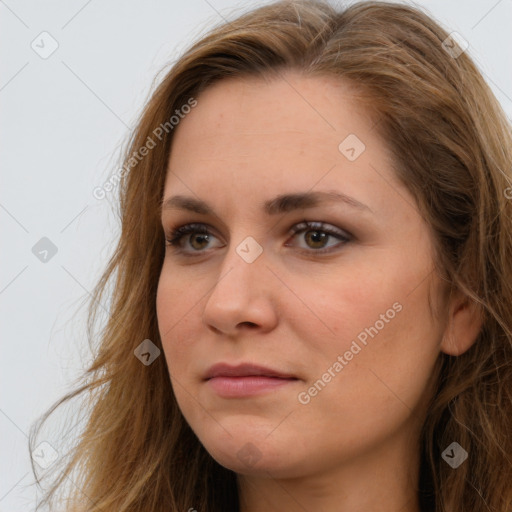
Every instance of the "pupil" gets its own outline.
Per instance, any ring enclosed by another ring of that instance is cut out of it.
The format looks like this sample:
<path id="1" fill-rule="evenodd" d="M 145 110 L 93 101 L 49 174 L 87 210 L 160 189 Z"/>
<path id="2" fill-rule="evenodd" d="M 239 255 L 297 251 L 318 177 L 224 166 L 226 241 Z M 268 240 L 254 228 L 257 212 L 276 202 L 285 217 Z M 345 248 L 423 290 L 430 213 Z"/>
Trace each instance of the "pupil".
<path id="1" fill-rule="evenodd" d="M 201 247 L 201 238 L 203 242 L 208 241 L 208 235 L 197 235 L 191 240 L 193 240 L 192 245 L 194 245 L 194 242 L 198 242 Z"/>
<path id="2" fill-rule="evenodd" d="M 324 241 L 327 235 L 328 234 L 318 231 L 311 231 L 308 233 L 312 233 L 313 234 L 309 236 L 313 239 L 313 243 L 318 243 L 322 244 Z"/>

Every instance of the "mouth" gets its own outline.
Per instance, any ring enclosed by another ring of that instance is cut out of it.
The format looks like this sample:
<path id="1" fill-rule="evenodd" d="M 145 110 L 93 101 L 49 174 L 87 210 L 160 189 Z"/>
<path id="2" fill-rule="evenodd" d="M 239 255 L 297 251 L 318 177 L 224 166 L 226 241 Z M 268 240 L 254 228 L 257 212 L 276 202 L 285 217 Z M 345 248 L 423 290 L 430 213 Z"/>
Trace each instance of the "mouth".
<path id="1" fill-rule="evenodd" d="M 234 366 L 223 363 L 219 363 L 211 367 L 205 376 L 204 380 L 213 391 L 218 395 L 225 398 L 238 398 L 251 396 L 262 393 L 275 392 L 301 380 L 295 376 L 286 372 L 265 367 L 246 363 Z"/>
<path id="2" fill-rule="evenodd" d="M 231 397 L 247 397 L 266 392 L 276 391 L 300 380 L 295 378 L 286 378 L 262 376 L 240 376 L 236 377 L 224 376 L 219 376 L 206 380 L 211 389 L 221 396 L 226 398 Z"/>

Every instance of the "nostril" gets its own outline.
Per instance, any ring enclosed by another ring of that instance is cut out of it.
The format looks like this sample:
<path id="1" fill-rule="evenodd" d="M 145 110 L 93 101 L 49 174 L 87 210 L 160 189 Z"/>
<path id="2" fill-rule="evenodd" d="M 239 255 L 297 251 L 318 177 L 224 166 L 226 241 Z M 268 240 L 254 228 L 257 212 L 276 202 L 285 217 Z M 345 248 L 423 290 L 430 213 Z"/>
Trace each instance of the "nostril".
<path id="1" fill-rule="evenodd" d="M 245 321 L 247 322 L 242 322 L 239 324 L 237 325 L 242 326 L 246 326 L 250 328 L 257 327 L 257 324 L 253 323 L 254 322 Z"/>

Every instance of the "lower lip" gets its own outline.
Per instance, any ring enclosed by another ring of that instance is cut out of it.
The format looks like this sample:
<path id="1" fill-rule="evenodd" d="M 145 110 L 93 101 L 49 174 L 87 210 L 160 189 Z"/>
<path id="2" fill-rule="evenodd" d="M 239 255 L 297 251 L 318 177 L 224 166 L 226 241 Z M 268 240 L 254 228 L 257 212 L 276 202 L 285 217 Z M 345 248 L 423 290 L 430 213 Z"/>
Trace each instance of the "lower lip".
<path id="1" fill-rule="evenodd" d="M 226 377 L 220 376 L 209 379 L 207 382 L 217 394 L 223 397 L 242 397 L 255 395 L 264 392 L 277 389 L 297 381 L 299 379 L 292 379 L 278 378 L 259 376 L 235 377 Z"/>

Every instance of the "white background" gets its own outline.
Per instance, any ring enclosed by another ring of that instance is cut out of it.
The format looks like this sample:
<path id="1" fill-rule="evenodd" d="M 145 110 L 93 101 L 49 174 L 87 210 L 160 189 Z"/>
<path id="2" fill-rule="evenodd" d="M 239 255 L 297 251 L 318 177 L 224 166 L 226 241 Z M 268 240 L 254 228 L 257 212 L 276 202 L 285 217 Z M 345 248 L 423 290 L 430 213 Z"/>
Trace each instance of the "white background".
<path id="1" fill-rule="evenodd" d="M 85 335 L 85 308 L 81 306 L 96 283 L 114 247 L 120 229 L 110 203 L 116 194 L 99 201 L 91 193 L 118 168 L 119 151 L 150 93 L 154 77 L 164 66 L 168 67 L 191 42 L 223 18 L 232 19 L 239 11 L 268 2 L 229 0 L 146 1 L 116 0 L 19 1 L 0 0 L 0 49 L 1 160 L 0 213 L 3 243 L 0 270 L 0 311 L 2 326 L 0 417 L 1 468 L 0 473 L 0 512 L 24 512 L 35 509 L 36 494 L 29 459 L 27 436 L 32 422 L 69 389 L 90 356 Z M 448 29 L 458 31 L 470 44 L 469 51 L 507 113 L 512 119 L 512 0 L 426 0 L 419 3 Z M 59 43 L 56 51 L 45 60 L 31 48 L 31 44 L 45 30 Z M 44 264 L 32 253 L 32 248 L 42 237 L 48 237 L 59 251 Z"/>

